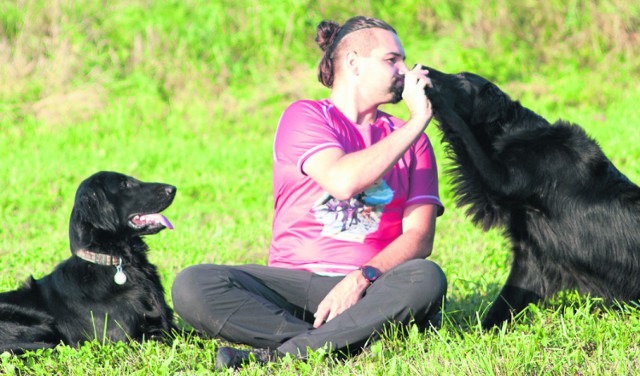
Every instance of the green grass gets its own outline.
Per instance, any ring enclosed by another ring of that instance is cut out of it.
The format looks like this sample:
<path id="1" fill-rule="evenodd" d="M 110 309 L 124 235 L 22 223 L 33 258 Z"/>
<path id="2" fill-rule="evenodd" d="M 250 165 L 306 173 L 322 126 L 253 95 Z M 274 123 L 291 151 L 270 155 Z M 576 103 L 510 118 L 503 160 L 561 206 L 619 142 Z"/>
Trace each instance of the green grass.
<path id="1" fill-rule="evenodd" d="M 352 14 L 370 14 L 385 19 L 397 28 L 408 55 L 407 63 L 421 62 L 446 71 L 474 71 L 496 81 L 502 88 L 551 121 L 561 118 L 583 125 L 627 177 L 640 182 L 639 77 L 640 69 L 640 5 L 615 1 L 524 2 L 488 1 L 401 1 L 321 2 L 284 0 L 280 2 L 238 1 L 62 1 L 0 1 L 0 182 L 4 190 L 0 198 L 0 256 L 4 265 L 0 274 L 0 291 L 16 288 L 31 274 L 39 279 L 70 254 L 66 228 L 77 184 L 97 170 L 117 170 L 144 180 L 172 183 L 179 188 L 176 200 L 166 213 L 177 229 L 148 237 L 151 261 L 158 266 L 167 292 L 179 270 L 196 263 L 265 263 L 271 230 L 271 149 L 273 133 L 282 110 L 294 99 L 325 97 L 329 92 L 317 82 L 314 70 L 321 53 L 313 41 L 315 26 L 324 17 L 342 22 Z M 438 130 L 433 124 L 426 130 L 435 145 L 441 172 L 441 195 L 448 210 L 439 220 L 433 259 L 443 267 L 449 280 L 448 304 L 443 328 L 436 333 L 412 330 L 400 337 L 393 330 L 361 355 L 341 361 L 316 352 L 307 363 L 287 359 L 273 367 L 248 367 L 243 374 L 393 375 L 420 374 L 631 374 L 639 365 L 640 314 L 634 306 L 602 308 L 597 300 L 568 293 L 551 302 L 530 307 L 514 324 L 491 334 L 480 331 L 477 323 L 507 277 L 510 260 L 509 245 L 499 231 L 481 232 L 454 205 Z M 0 372 L 27 374 L 212 374 L 218 340 L 178 339 L 174 345 L 89 343 L 77 349 L 60 346 L 56 352 L 42 351 L 19 357 L 0 355 Z M 402 104 L 385 108 L 401 116 L 407 116 Z"/>

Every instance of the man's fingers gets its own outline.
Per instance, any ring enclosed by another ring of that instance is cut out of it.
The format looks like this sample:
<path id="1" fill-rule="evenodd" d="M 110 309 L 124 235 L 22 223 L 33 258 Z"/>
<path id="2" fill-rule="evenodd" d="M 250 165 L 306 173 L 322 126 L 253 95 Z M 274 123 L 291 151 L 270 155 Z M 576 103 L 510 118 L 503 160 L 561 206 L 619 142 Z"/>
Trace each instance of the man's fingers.
<path id="1" fill-rule="evenodd" d="M 427 80 L 426 86 L 432 88 L 433 88 L 433 84 L 430 78 L 428 77 L 426 78 Z"/>
<path id="2" fill-rule="evenodd" d="M 313 324 L 314 328 L 319 328 L 325 321 L 329 315 L 330 313 L 330 308 L 325 308 L 322 304 L 320 305 L 319 305 L 318 309 L 314 315 L 315 319 Z"/>
<path id="3" fill-rule="evenodd" d="M 421 64 L 414 64 L 413 68 L 410 70 L 419 71 L 429 71 Z"/>
<path id="4" fill-rule="evenodd" d="M 427 75 L 429 71 L 421 68 L 421 65 L 416 65 L 413 69 L 405 74 L 405 87 L 411 85 L 415 85 L 422 89 L 426 86 L 432 87 L 431 80 Z"/>
<path id="5" fill-rule="evenodd" d="M 425 68 L 420 64 L 416 64 L 411 70 L 411 71 L 407 73 L 411 74 L 415 74 L 419 77 L 425 77 L 427 76 L 429 72 L 427 68 Z"/>
<path id="6" fill-rule="evenodd" d="M 421 88 L 428 87 L 433 88 L 433 86 L 432 82 L 429 77 L 425 77 L 423 78 L 419 78 L 418 80 L 418 84 L 419 84 Z"/>
<path id="7" fill-rule="evenodd" d="M 328 322 L 340 314 L 344 309 L 333 305 L 325 308 L 325 306 L 321 304 L 318 309 L 314 315 L 315 318 L 313 326 L 316 328 L 320 327 L 323 323 Z"/>

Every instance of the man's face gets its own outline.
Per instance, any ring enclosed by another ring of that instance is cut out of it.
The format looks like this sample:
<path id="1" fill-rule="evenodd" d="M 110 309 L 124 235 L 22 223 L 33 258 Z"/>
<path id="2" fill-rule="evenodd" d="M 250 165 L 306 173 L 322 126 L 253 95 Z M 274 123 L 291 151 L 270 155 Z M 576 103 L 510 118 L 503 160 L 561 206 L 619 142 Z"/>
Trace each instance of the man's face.
<path id="1" fill-rule="evenodd" d="M 409 70 L 404 62 L 405 56 L 404 50 L 396 34 L 390 31 L 382 29 L 375 29 L 374 34 L 376 38 L 376 43 L 368 56 L 362 57 L 361 73 L 362 79 L 361 84 L 366 91 L 381 103 L 396 103 L 401 101 L 404 81 L 404 74 Z"/>

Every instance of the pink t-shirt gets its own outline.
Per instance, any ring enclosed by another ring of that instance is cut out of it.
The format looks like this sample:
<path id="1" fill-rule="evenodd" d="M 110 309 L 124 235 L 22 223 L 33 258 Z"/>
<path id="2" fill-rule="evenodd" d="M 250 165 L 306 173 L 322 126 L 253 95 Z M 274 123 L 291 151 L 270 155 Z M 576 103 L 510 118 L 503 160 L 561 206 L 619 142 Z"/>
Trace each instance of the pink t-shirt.
<path id="1" fill-rule="evenodd" d="M 345 117 L 328 99 L 316 101 L 306 100 L 295 102 L 284 111 L 276 131 L 273 154 L 273 189 L 275 204 L 272 232 L 272 238 L 268 262 L 270 266 L 306 270 L 322 274 L 345 274 L 362 266 L 402 233 L 402 220 L 405 207 L 415 204 L 433 204 L 439 206 L 439 215 L 444 209 L 438 194 L 437 168 L 432 148 L 427 136 L 423 134 L 388 173 L 372 187 L 348 200 L 339 201 L 332 197 L 308 176 L 303 173 L 302 166 L 308 158 L 323 149 L 337 147 L 348 153 L 363 149 L 375 143 L 403 125 L 403 121 L 380 111 L 374 124 L 363 126 L 355 124 Z"/>

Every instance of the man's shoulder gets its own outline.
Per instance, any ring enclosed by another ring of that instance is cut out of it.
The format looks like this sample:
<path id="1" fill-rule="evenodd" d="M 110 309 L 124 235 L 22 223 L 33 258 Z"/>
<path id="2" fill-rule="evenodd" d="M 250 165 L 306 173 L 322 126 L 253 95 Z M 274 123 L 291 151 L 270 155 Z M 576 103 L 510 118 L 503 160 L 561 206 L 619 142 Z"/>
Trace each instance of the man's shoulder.
<path id="1" fill-rule="evenodd" d="M 285 123 L 292 122 L 297 124 L 301 121 L 305 122 L 329 118 L 331 113 L 330 109 L 331 103 L 327 100 L 312 100 L 304 99 L 302 100 L 298 100 L 292 103 L 285 109 L 280 120 L 281 123 Z"/>
<path id="2" fill-rule="evenodd" d="M 296 101 L 289 105 L 288 110 L 293 109 L 309 109 L 320 110 L 329 106 L 330 106 L 330 102 L 326 99 L 315 100 L 307 99 L 302 99 Z"/>

